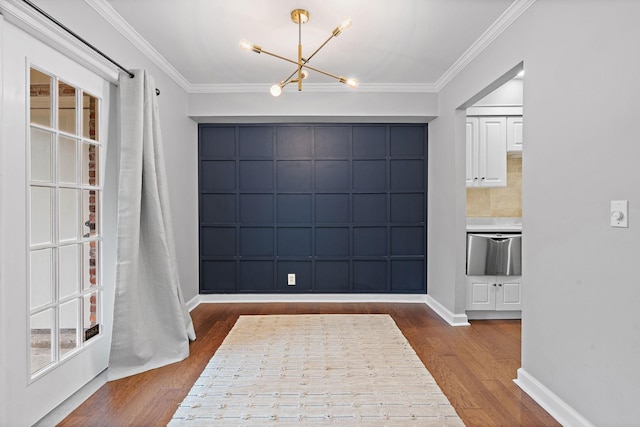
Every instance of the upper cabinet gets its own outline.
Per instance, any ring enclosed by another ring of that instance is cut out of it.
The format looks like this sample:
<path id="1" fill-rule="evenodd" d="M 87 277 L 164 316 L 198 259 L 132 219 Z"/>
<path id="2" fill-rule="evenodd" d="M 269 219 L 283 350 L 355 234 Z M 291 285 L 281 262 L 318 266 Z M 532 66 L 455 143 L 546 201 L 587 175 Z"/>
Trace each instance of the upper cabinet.
<path id="1" fill-rule="evenodd" d="M 523 123 L 522 116 L 515 116 L 506 118 L 507 140 L 507 152 L 521 152 L 523 145 Z"/>
<path id="2" fill-rule="evenodd" d="M 507 138 L 507 117 L 467 117 L 466 128 L 466 183 L 467 187 L 505 187 L 507 174 L 506 170 Z"/>

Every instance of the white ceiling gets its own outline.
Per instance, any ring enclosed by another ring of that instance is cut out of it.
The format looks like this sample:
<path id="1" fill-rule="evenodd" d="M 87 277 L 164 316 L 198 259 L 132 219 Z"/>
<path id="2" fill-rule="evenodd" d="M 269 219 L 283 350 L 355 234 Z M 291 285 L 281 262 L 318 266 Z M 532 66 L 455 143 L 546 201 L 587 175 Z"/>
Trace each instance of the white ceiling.
<path id="1" fill-rule="evenodd" d="M 298 7 L 310 11 L 310 21 L 302 26 L 303 56 L 311 54 L 330 34 L 332 30 L 348 15 L 354 24 L 322 49 L 309 64 L 331 73 L 356 78 L 364 85 L 435 85 L 516 0 L 182 0 L 93 0 L 88 3 L 116 10 L 111 18 L 136 32 L 174 69 L 174 74 L 189 86 L 236 86 L 252 84 L 270 85 L 284 79 L 295 69 L 295 65 L 266 55 L 242 51 L 238 41 L 245 39 L 267 50 L 293 59 L 297 57 L 298 26 L 290 20 L 290 11 Z M 331 78 L 312 72 L 305 85 L 315 83 L 334 83 Z"/>

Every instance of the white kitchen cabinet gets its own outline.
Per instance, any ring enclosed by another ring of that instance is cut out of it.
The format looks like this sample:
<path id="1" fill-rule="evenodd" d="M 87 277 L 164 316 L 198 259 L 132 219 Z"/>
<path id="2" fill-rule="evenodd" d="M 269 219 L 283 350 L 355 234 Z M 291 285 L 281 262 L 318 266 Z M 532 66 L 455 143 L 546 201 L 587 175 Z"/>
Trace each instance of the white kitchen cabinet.
<path id="1" fill-rule="evenodd" d="M 466 163 L 466 181 L 467 187 L 506 187 L 506 155 L 507 151 L 506 134 L 506 117 L 467 117 L 466 132 L 466 139 L 467 145 L 466 152 L 467 156 Z"/>
<path id="2" fill-rule="evenodd" d="M 466 303 L 465 307 L 467 311 L 520 311 L 522 307 L 521 294 L 521 276 L 467 276 Z"/>
<path id="3" fill-rule="evenodd" d="M 523 123 L 522 116 L 514 116 L 506 118 L 507 144 L 507 152 L 521 152 L 523 145 Z"/>

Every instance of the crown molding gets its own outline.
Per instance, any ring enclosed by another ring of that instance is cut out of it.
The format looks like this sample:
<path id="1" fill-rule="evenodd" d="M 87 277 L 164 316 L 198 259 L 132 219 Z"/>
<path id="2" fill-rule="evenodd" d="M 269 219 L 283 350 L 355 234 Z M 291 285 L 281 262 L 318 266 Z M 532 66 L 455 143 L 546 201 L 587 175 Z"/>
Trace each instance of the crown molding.
<path id="1" fill-rule="evenodd" d="M 119 70 L 113 65 L 86 45 L 52 22 L 23 2 L 4 0 L 0 0 L 0 13 L 6 21 L 20 28 L 57 51 L 70 58 L 114 84 L 118 82 Z"/>
<path id="2" fill-rule="evenodd" d="M 112 26 L 124 36 L 138 49 L 184 90 L 188 92 L 191 85 L 183 75 L 179 72 L 142 36 L 110 5 L 104 0 L 85 0 L 85 2 L 95 10 Z"/>
<path id="3" fill-rule="evenodd" d="M 450 82 L 474 59 L 485 49 L 529 8 L 537 0 L 517 0 L 512 3 L 494 23 L 481 35 L 435 83 L 436 91 L 440 91 Z"/>
<path id="4" fill-rule="evenodd" d="M 304 86 L 304 92 L 327 93 L 349 92 L 380 93 L 436 93 L 436 88 L 434 84 L 375 84 L 371 83 L 360 84 L 357 89 L 351 89 L 336 83 L 306 83 Z M 194 94 L 237 93 L 262 93 L 269 92 L 270 84 L 194 84 L 190 85 L 188 92 Z"/>

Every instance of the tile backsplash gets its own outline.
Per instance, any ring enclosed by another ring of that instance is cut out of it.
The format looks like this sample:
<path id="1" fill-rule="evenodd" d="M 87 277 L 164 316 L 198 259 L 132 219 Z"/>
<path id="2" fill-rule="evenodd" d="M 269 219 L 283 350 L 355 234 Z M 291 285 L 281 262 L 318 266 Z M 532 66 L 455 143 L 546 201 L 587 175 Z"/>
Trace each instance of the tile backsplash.
<path id="1" fill-rule="evenodd" d="M 507 187 L 489 188 L 467 188 L 467 205 L 466 207 L 467 217 L 522 217 L 522 157 L 511 156 L 507 158 Z"/>

